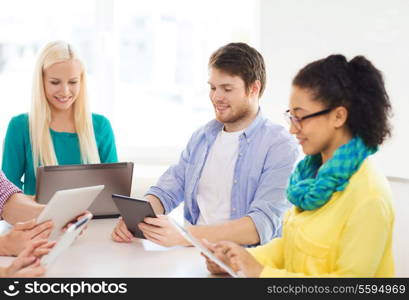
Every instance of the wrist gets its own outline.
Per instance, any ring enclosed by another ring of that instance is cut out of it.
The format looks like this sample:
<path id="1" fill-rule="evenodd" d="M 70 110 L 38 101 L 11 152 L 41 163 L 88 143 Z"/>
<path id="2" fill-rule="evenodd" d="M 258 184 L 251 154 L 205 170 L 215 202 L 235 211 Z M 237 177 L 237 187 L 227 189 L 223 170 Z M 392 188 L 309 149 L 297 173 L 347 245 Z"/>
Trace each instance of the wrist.
<path id="1" fill-rule="evenodd" d="M 258 262 L 257 265 L 255 267 L 253 272 L 251 273 L 253 273 L 251 277 L 258 278 L 259 278 L 264 268 L 265 267 L 260 264 Z"/>
<path id="2" fill-rule="evenodd" d="M 203 234 L 203 228 L 202 226 L 194 225 L 189 225 L 185 227 L 187 228 L 187 230 L 193 237 L 201 242 L 202 239 L 205 238 Z M 187 245 L 189 246 L 192 244 L 187 241 Z"/>
<path id="3" fill-rule="evenodd" d="M 34 210 L 36 212 L 34 216 L 35 219 L 37 219 L 37 218 L 44 209 L 45 207 L 46 206 L 42 204 L 38 204 L 36 201 L 35 204 L 33 211 Z"/>

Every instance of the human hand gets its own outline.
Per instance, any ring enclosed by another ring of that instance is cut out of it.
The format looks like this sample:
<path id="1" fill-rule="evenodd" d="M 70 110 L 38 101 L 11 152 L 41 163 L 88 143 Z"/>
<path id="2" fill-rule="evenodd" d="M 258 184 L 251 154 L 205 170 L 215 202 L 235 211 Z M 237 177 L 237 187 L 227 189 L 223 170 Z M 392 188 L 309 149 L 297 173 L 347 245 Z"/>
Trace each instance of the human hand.
<path id="1" fill-rule="evenodd" d="M 43 239 L 48 239 L 52 229 L 53 224 L 51 220 L 37 225 L 34 219 L 29 221 L 16 223 L 8 233 L 4 237 L 4 243 L 5 255 L 16 256 L 27 247 L 29 243 Z"/>
<path id="2" fill-rule="evenodd" d="M 111 235 L 112 240 L 113 240 L 116 242 L 122 242 L 129 243 L 132 241 L 133 237 L 133 235 L 128 229 L 122 218 L 123 217 L 119 217 L 118 221 Z"/>
<path id="3" fill-rule="evenodd" d="M 49 252 L 55 244 L 55 242 L 47 242 L 47 240 L 38 240 L 29 244 L 18 256 L 9 266 L 3 269 L 3 277 L 37 277 L 43 275 L 46 271 L 44 267 L 40 263 L 40 258 L 44 255 L 49 253 Z"/>
<path id="4" fill-rule="evenodd" d="M 138 227 L 143 233 L 146 238 L 151 241 L 162 246 L 169 247 L 178 245 L 185 246 L 189 246 L 190 244 L 177 230 L 171 223 L 166 215 L 157 215 L 157 218 L 151 218 L 149 217 L 144 219 L 144 222 L 139 223 Z"/>
<path id="5" fill-rule="evenodd" d="M 247 277 L 259 277 L 263 269 L 263 266 L 243 247 L 233 242 L 224 241 L 216 243 L 215 248 L 216 253 L 223 253 L 228 259 L 232 268 L 236 272 L 241 272 Z"/>
<path id="6" fill-rule="evenodd" d="M 224 274 L 228 273 L 221 267 L 213 261 L 207 256 L 202 252 L 201 251 L 201 255 L 206 259 L 206 266 L 208 270 L 211 274 L 218 275 Z M 215 243 L 211 243 L 205 239 L 202 239 L 202 244 L 210 251 L 214 254 L 221 260 L 225 263 L 228 264 L 229 262 L 227 257 L 221 253 L 218 252 L 216 255 Z"/>
<path id="7" fill-rule="evenodd" d="M 80 220 L 87 216 L 88 216 L 91 218 L 93 217 L 92 213 L 88 211 L 85 211 L 70 221 L 63 227 L 62 231 L 65 232 L 69 227 L 73 225 Z M 88 227 L 88 222 L 81 231 L 79 235 L 82 235 Z"/>

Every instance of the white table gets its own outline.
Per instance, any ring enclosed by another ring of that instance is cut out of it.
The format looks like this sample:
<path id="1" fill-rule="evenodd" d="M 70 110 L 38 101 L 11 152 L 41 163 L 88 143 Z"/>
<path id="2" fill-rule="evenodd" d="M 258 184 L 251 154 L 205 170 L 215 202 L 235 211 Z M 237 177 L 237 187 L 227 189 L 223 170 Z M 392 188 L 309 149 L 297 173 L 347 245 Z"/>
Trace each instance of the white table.
<path id="1" fill-rule="evenodd" d="M 112 241 L 110 236 L 113 228 L 116 223 L 117 219 L 100 219 L 91 221 L 86 232 L 75 241 L 56 261 L 53 265 L 49 266 L 45 277 L 211 277 L 210 273 L 207 271 L 204 258 L 200 255 L 200 251 L 193 247 L 182 247 L 164 248 L 145 240 L 136 239 L 131 243 L 117 243 Z M 7 257 L 0 257 L 0 265 L 4 266 L 9 264 L 13 258 Z"/>

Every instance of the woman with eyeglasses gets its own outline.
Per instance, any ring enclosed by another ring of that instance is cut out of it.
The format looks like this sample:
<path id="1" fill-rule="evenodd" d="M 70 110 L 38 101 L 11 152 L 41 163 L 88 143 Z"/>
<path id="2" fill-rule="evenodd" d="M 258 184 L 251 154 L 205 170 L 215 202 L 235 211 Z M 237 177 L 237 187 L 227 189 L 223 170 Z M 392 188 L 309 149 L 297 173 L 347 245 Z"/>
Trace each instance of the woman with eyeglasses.
<path id="1" fill-rule="evenodd" d="M 326 58 L 310 63 L 298 72 L 293 81 L 292 91 L 290 99 L 290 108 L 286 114 L 290 124 L 290 132 L 296 136 L 306 156 L 297 166 L 290 178 L 287 193 L 288 200 L 295 205 L 285 215 L 282 237 L 274 239 L 268 244 L 247 250 L 232 242 L 221 242 L 217 244 L 206 243 L 211 250 L 233 268 L 250 277 L 385 277 L 394 276 L 394 265 L 392 251 L 392 238 L 394 219 L 390 188 L 385 177 L 372 162 L 371 157 L 390 134 L 389 116 L 391 111 L 391 106 L 381 73 L 364 56 L 357 56 L 348 62 L 343 55 L 332 55 Z M 225 272 L 207 259 L 208 269 L 213 273 Z"/>

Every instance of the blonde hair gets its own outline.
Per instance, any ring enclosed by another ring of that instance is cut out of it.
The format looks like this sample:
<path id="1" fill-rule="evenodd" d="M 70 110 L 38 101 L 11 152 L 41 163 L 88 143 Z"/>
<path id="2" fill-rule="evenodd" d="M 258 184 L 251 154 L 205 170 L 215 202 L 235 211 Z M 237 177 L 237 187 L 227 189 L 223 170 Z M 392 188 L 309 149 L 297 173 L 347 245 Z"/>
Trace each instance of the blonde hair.
<path id="1" fill-rule="evenodd" d="M 87 84 L 85 67 L 72 48 L 68 43 L 61 41 L 56 41 L 48 44 L 43 48 L 39 55 L 35 66 L 32 93 L 32 101 L 31 110 L 29 114 L 29 128 L 33 159 L 33 165 L 35 173 L 38 166 L 56 165 L 58 164 L 50 132 L 51 114 L 51 109 L 45 94 L 43 77 L 45 69 L 54 64 L 71 60 L 75 60 L 80 63 L 82 70 L 80 85 L 80 91 L 78 97 L 73 104 L 74 118 L 75 128 L 78 136 L 81 155 L 82 163 L 100 163 L 100 160 L 94 133 L 91 114 L 88 107 Z"/>

